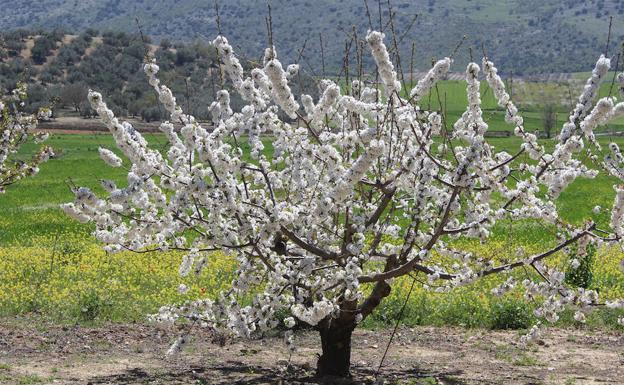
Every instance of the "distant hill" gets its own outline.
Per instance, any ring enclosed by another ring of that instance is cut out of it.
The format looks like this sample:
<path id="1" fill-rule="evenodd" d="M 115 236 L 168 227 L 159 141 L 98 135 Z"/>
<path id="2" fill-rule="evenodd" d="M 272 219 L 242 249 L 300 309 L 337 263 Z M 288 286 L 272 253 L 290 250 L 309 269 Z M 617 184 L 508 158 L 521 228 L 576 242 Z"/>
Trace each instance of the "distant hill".
<path id="1" fill-rule="evenodd" d="M 216 50 L 212 45 L 201 42 L 168 44 L 164 39 L 160 45 L 147 44 L 142 40 L 150 38 L 123 33 L 106 32 L 101 35 L 90 29 L 78 35 L 68 35 L 58 31 L 46 32 L 22 30 L 0 33 L 0 88 L 2 92 L 13 89 L 18 81 L 27 82 L 29 90 L 27 110 L 33 112 L 42 106 L 52 106 L 56 116 L 79 116 L 88 117 L 93 114 L 87 100 L 87 91 L 91 88 L 104 93 L 107 103 L 117 115 L 139 117 L 146 122 L 158 120 L 164 117 L 164 111 L 157 101 L 156 95 L 149 85 L 141 68 L 147 51 L 155 57 L 161 69 L 159 76 L 172 90 L 184 108 L 199 118 L 209 118 L 207 107 L 213 100 L 215 88 L 219 87 L 220 80 Z M 234 104 L 240 101 L 233 97 Z"/>
<path id="2" fill-rule="evenodd" d="M 6 92 L 15 88 L 17 81 L 28 83 L 28 103 L 25 107 L 28 112 L 35 112 L 41 107 L 52 107 L 55 117 L 91 117 L 93 113 L 87 100 L 87 89 L 93 89 L 101 92 L 110 108 L 119 116 L 135 117 L 146 123 L 160 120 L 166 117 L 165 111 L 158 101 L 156 94 L 149 84 L 142 68 L 146 54 L 155 58 L 160 68 L 159 77 L 173 92 L 182 107 L 199 119 L 210 119 L 208 107 L 214 99 L 217 90 L 221 88 L 223 79 L 219 70 L 219 59 L 215 48 L 210 42 L 200 41 L 171 43 L 163 38 L 158 44 L 152 44 L 149 36 L 115 32 L 98 33 L 95 29 L 88 29 L 79 34 L 66 34 L 59 29 L 51 32 L 20 29 L 9 32 L 0 32 L 0 92 Z M 306 93 L 316 96 L 318 89 L 311 76 L 304 74 L 297 79 L 297 86 Z M 239 109 L 243 102 L 236 93 L 231 92 L 232 108 Z M 246 70 L 253 64 L 243 59 L 241 63 Z M 226 81 L 223 85 L 227 90 L 231 85 Z"/>
<path id="3" fill-rule="evenodd" d="M 624 37 L 624 0 L 390 0 L 396 16 L 394 25 L 399 35 L 404 33 L 416 14 L 418 18 L 412 30 L 404 36 L 402 44 L 404 68 L 409 61 L 411 43 L 415 42 L 417 68 L 424 69 L 429 65 L 432 58 L 450 54 L 464 34 L 469 37 L 455 57 L 459 72 L 469 57 L 468 48 L 472 47 L 474 57 L 481 57 L 481 43 L 502 71 L 518 73 L 543 73 L 584 71 L 590 69 L 598 55 L 604 51 L 610 14 L 614 17 L 611 53 L 615 53 Z M 206 0 L 0 0 L 0 24 L 3 30 L 18 28 L 42 28 L 46 30 L 58 28 L 79 32 L 89 28 L 137 33 L 135 18 L 139 19 L 144 31 L 158 41 L 165 38 L 175 41 L 211 40 L 217 33 L 214 1 Z M 363 0 L 271 0 L 273 12 L 274 41 L 280 55 L 288 61 L 295 61 L 305 41 L 304 66 L 319 71 L 322 66 L 319 33 L 323 39 L 326 72 L 338 72 L 342 64 L 344 42 L 353 25 L 361 37 L 369 27 L 369 19 Z M 265 17 L 267 13 L 266 0 L 220 0 L 222 30 L 236 48 L 250 58 L 258 58 L 267 44 Z M 371 22 L 376 29 L 379 24 L 378 1 L 368 0 Z M 388 24 L 387 0 L 382 0 L 382 24 Z"/>

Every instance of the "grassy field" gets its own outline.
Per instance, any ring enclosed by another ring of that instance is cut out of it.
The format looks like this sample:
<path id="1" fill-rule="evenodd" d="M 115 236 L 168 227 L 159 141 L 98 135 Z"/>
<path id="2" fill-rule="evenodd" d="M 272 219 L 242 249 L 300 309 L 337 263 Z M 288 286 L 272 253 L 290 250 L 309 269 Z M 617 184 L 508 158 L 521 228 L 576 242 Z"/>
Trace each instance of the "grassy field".
<path id="1" fill-rule="evenodd" d="M 0 245 L 13 242 L 28 243 L 33 236 L 54 236 L 61 231 L 86 235 L 90 228 L 68 220 L 58 209 L 58 205 L 72 199 L 69 184 L 92 187 L 98 192 L 99 179 L 111 179 L 121 183 L 125 177 L 124 171 L 106 167 L 99 158 L 97 150 L 99 146 L 114 148 L 112 139 L 106 132 L 94 133 L 90 135 L 54 135 L 48 143 L 56 148 L 60 158 L 43 166 L 42 171 L 37 177 L 23 181 L 0 199 L 0 211 L 9 213 L 0 217 Z M 595 205 L 610 206 L 613 181 L 601 175 L 596 181 L 579 180 L 565 193 L 560 202 L 563 218 L 578 224 L 588 216 Z M 467 103 L 465 81 L 445 80 L 420 102 L 424 105 L 439 110 L 441 101 L 449 122 L 454 122 L 463 112 Z M 504 114 L 497 106 L 491 90 L 485 81 L 481 83 L 481 90 L 484 118 L 492 131 L 511 131 L 514 127 L 504 122 Z M 546 95 L 565 95 L 568 91 L 564 84 L 552 83 L 526 83 L 524 93 L 517 84 L 515 95 L 522 99 L 522 94 L 537 94 L 540 89 L 546 89 Z M 529 103 L 525 99 L 521 109 L 528 131 L 535 131 L 543 129 L 541 105 Z M 519 139 L 513 138 L 489 139 L 497 148 L 515 152 L 519 145 Z M 567 117 L 567 113 L 560 100 L 556 100 L 557 120 L 555 127 L 560 127 Z M 624 117 L 605 127 L 600 127 L 599 131 L 624 131 Z M 165 139 L 160 135 L 147 133 L 146 137 L 155 146 L 166 147 Z M 610 81 L 604 81 L 600 88 L 600 96 L 608 96 L 610 89 Z M 22 153 L 33 153 L 35 146 L 31 143 L 24 146 Z M 541 235 L 541 230 L 533 232 L 528 227 L 525 232 L 532 237 Z M 266 151 L 271 151 L 271 145 L 268 139 L 265 143 Z M 545 140 L 544 144 L 548 147 L 554 146 L 552 141 Z M 572 91 L 572 98 L 576 98 L 576 93 Z"/>
<path id="2" fill-rule="evenodd" d="M 219 254 L 214 255 L 201 277 L 180 278 L 177 273 L 180 255 L 173 253 L 132 254 L 127 252 L 108 256 L 91 238 L 92 227 L 72 221 L 60 211 L 59 204 L 73 200 L 69 185 L 90 186 L 100 193 L 98 179 L 111 179 L 123 185 L 125 170 L 106 167 L 98 155 L 98 146 L 113 148 L 112 138 L 106 133 L 93 134 L 53 134 L 48 142 L 58 152 L 58 158 L 43 165 L 38 176 L 24 180 L 0 198 L 0 315 L 41 314 L 60 322 L 127 321 L 141 320 L 164 304 L 180 301 L 202 295 L 215 295 L 231 281 L 235 267 L 234 260 Z M 490 295 L 490 290 L 507 277 L 492 277 L 442 296 L 426 291 L 418 283 L 407 306 L 403 321 L 407 324 L 461 325 L 475 327 L 526 327 L 534 321 L 530 311 L 533 305 L 524 301 L 518 289 L 501 298 Z M 607 214 L 592 214 L 592 208 L 597 205 L 609 208 L 612 204 L 614 179 L 601 175 L 595 180 L 578 179 L 562 195 L 558 203 L 561 217 L 570 223 L 579 224 L 591 218 L 604 226 L 609 219 Z M 461 247 L 486 255 L 509 256 L 520 246 L 528 252 L 540 250 L 554 238 L 554 230 L 536 222 L 509 223 L 501 221 L 488 244 L 462 240 Z M 624 276 L 617 267 L 624 254 L 619 249 L 599 250 L 594 268 L 594 287 L 608 298 L 624 297 Z M 395 289 L 374 317 L 367 319 L 367 326 L 388 325 L 396 318 L 412 280 L 405 278 L 396 283 Z M 617 312 L 604 310 L 589 317 L 588 325 L 616 327 Z M 519 147 L 520 141 L 513 137 L 489 139 L 497 149 L 512 152 Z M 154 147 L 165 147 L 164 137 L 157 134 L 145 134 Z M 491 122 L 492 129 L 506 129 L 500 112 L 491 110 L 502 118 Z M 566 255 L 560 254 L 553 258 L 553 263 L 566 267 Z M 458 108 L 464 100 L 455 95 L 452 114 L 459 114 Z M 191 287 L 186 295 L 179 294 L 176 289 L 181 282 Z M 29 143 L 21 151 L 25 154 L 35 151 L 35 144 Z M 444 86 L 448 96 L 453 88 L 448 81 Z M 541 142 L 550 149 L 554 141 L 545 139 Z M 560 323 L 573 323 L 568 313 Z M 270 139 L 265 139 L 266 151 L 271 151 Z M 624 139 L 618 137 L 617 142 L 623 147 Z M 528 273 L 519 271 L 518 278 Z"/>
<path id="3" fill-rule="evenodd" d="M 512 82 L 506 81 L 507 87 L 513 96 L 514 101 L 522 112 L 526 128 L 531 132 L 543 131 L 543 109 L 545 103 L 552 103 L 555 111 L 556 129 L 560 128 L 567 119 L 571 108 L 575 103 L 582 88 L 591 72 L 575 74 L 573 82 Z M 449 123 L 455 122 L 464 111 L 467 104 L 466 83 L 462 80 L 445 80 L 438 82 L 437 88 L 421 99 L 421 105 L 427 109 L 440 110 L 446 111 Z M 499 107 L 487 82 L 481 81 L 480 90 L 484 119 L 490 126 L 490 130 L 497 131 L 511 131 L 515 128 L 504 121 L 504 111 Z M 611 88 L 612 73 L 609 73 L 604 79 L 599 89 L 598 97 L 614 96 L 619 97 L 619 93 L 617 83 Z M 596 130 L 596 132 L 624 131 L 624 117 L 621 117 Z"/>
<path id="4" fill-rule="evenodd" d="M 30 240 L 43 236 L 52 237 L 60 233 L 87 235 L 92 229 L 87 225 L 83 225 L 69 219 L 58 209 L 60 204 L 73 200 L 70 184 L 90 187 L 97 192 L 103 192 L 99 185 L 99 180 L 107 178 L 123 185 L 126 170 L 107 167 L 98 156 L 98 146 L 114 149 L 113 139 L 105 133 L 95 134 L 55 134 L 46 142 L 57 151 L 57 158 L 43 165 L 40 173 L 33 178 L 29 178 L 12 187 L 0 198 L 0 212 L 4 213 L 0 218 L 0 244 L 31 244 Z M 616 179 L 601 174 L 595 179 L 578 179 L 563 194 L 558 203 L 562 218 L 577 225 L 589 217 L 603 224 L 609 219 L 606 215 L 597 215 L 590 213 L 595 204 L 606 208 L 612 205 L 613 192 L 612 185 L 616 183 Z M 489 142 L 499 150 L 505 150 L 513 154 L 519 148 L 520 139 L 513 138 L 490 138 Z M 164 137 L 158 134 L 146 134 L 146 138 L 156 147 L 165 147 Z M 35 144 L 29 143 L 21 149 L 24 154 L 31 153 L 36 149 Z M 554 140 L 541 140 L 547 149 L 552 149 Z M 270 140 L 265 139 L 265 151 L 271 152 L 272 148 Z M 531 238 L 538 235 L 527 228 L 526 237 Z M 623 147 L 624 139 L 615 137 L 615 141 Z M 507 231 L 500 231 L 501 235 L 506 235 Z M 607 138 L 600 141 L 607 144 Z"/>

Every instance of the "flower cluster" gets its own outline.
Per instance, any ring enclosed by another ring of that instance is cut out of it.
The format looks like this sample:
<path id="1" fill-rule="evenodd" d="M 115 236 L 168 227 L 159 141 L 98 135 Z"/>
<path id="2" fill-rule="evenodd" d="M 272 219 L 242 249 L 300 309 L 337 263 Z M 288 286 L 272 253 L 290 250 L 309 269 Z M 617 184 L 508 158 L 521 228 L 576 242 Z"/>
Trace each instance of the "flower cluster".
<path id="1" fill-rule="evenodd" d="M 276 103 L 293 119 L 297 117 L 297 111 L 300 105 L 296 102 L 288 84 L 287 74 L 283 69 L 281 63 L 276 59 L 272 59 L 267 62 L 265 66 L 264 71 L 269 80 L 273 90 L 272 94 Z"/>
<path id="2" fill-rule="evenodd" d="M 392 94 L 401 91 L 401 84 L 397 78 L 397 74 L 391 61 L 387 48 L 383 42 L 384 34 L 377 31 L 369 31 L 366 37 L 366 39 L 371 49 L 372 55 L 377 65 L 380 77 L 385 87 L 385 93 L 387 97 L 391 97 Z"/>
<path id="3" fill-rule="evenodd" d="M 574 109 L 569 116 L 568 121 L 564 124 L 560 134 L 560 139 L 563 142 L 570 138 L 578 128 L 578 123 L 589 111 L 596 96 L 602 79 L 608 72 L 610 68 L 610 60 L 603 55 L 602 54 L 596 63 L 591 76 L 587 81 L 583 90 Z"/>
<path id="4" fill-rule="evenodd" d="M 427 73 L 424 78 L 420 79 L 414 88 L 410 92 L 410 99 L 417 102 L 429 92 L 433 86 L 447 74 L 453 61 L 447 57 L 436 62 L 433 67 Z"/>
<path id="5" fill-rule="evenodd" d="M 43 107 L 36 116 L 22 113 L 22 109 L 27 98 L 26 84 L 18 83 L 17 88 L 11 92 L 8 96 L 0 98 L 0 193 L 4 192 L 6 188 L 23 178 L 38 173 L 40 164 L 55 155 L 50 147 L 44 146 L 28 161 L 20 161 L 12 158 L 22 144 L 27 141 L 29 132 L 35 129 L 38 119 L 47 120 L 51 117 L 51 110 Z M 33 136 L 38 144 L 46 139 L 48 135 L 44 133 L 38 133 Z"/>

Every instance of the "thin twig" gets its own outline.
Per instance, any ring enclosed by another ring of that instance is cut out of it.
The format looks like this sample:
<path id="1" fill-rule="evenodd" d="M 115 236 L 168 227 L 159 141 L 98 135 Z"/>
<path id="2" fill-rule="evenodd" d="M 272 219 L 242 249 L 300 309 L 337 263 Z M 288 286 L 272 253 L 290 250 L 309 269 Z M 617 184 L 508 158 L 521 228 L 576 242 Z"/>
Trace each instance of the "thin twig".
<path id="1" fill-rule="evenodd" d="M 135 20 L 140 36 L 142 42 L 144 47 L 144 59 L 146 62 L 150 59 L 149 54 L 149 46 L 145 37 L 143 33 L 139 18 L 135 16 Z"/>
<path id="2" fill-rule="evenodd" d="M 611 97 L 612 93 L 612 92 L 617 75 L 618 67 L 621 54 L 619 52 L 616 59 L 615 69 L 614 67 L 614 72 L 612 80 L 609 91 L 608 97 Z"/>
<path id="3" fill-rule="evenodd" d="M 396 333 L 406 307 L 416 282 L 417 282 L 416 278 L 412 277 L 410 273 L 412 280 L 410 289 L 400 310 L 398 315 L 392 332 L 389 340 L 386 346 L 385 350 L 375 374 L 375 378 L 377 378 L 380 372 L 384 362 L 389 350 L 391 344 Z"/>
<path id="4" fill-rule="evenodd" d="M 383 26 L 382 9 L 382 4 L 381 6 L 382 0 L 378 0 L 378 5 L 379 23 L 379 31 L 382 32 L 383 32 Z"/>
<path id="5" fill-rule="evenodd" d="M 419 14 L 414 14 L 414 16 L 408 25 L 405 31 L 401 35 L 398 40 L 398 43 L 400 46 L 404 39 L 411 30 L 418 19 Z"/>
<path id="6" fill-rule="evenodd" d="M 410 67 L 410 87 L 414 86 L 413 85 L 414 67 L 415 45 L 415 42 L 412 42 L 411 54 Z"/>
<path id="7" fill-rule="evenodd" d="M 364 3 L 369 24 L 369 29 L 372 30 L 373 30 L 372 18 L 371 15 L 367 0 L 364 0 Z"/>
<path id="8" fill-rule="evenodd" d="M 325 74 L 325 67 L 324 48 L 322 35 L 323 34 L 319 32 L 320 48 L 321 57 L 322 69 L 322 75 L 324 78 Z"/>
<path id="9" fill-rule="evenodd" d="M 455 48 L 452 52 L 450 56 L 448 57 L 452 59 L 455 55 L 463 43 L 467 38 L 467 35 L 463 35 L 462 39 L 459 41 Z"/>
<path id="10" fill-rule="evenodd" d="M 607 40 L 605 48 L 605 52 L 604 54 L 606 58 L 608 55 L 608 50 L 610 42 L 612 28 L 612 24 L 613 16 L 610 16 L 609 23 L 608 31 Z"/>
<path id="11" fill-rule="evenodd" d="M 267 34 L 268 34 L 269 46 L 270 53 L 269 54 L 269 59 L 272 60 L 275 58 L 274 42 L 273 38 L 272 19 L 272 13 L 270 1 L 267 2 L 268 12 L 268 17 L 266 18 Z"/>
<path id="12" fill-rule="evenodd" d="M 221 22 L 220 19 L 219 7 L 218 0 L 215 0 L 214 3 L 215 7 L 216 17 L 217 28 L 219 36 L 222 36 Z"/>

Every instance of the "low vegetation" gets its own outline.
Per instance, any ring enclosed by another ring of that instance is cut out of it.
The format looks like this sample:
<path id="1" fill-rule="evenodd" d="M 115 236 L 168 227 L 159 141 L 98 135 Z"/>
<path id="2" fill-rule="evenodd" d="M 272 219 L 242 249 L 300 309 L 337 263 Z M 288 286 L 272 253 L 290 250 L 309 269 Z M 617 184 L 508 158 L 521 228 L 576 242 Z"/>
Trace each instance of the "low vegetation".
<path id="1" fill-rule="evenodd" d="M 231 282 L 235 266 L 234 258 L 215 253 L 209 260 L 209 265 L 199 278 L 192 274 L 183 279 L 177 274 L 181 253 L 150 253 L 138 254 L 126 252 L 108 255 L 88 236 L 93 227 L 73 222 L 57 206 L 71 198 L 70 184 L 96 184 L 99 178 L 123 182 L 123 170 L 101 167 L 97 178 L 92 172 L 93 165 L 101 162 L 97 148 L 112 146 L 112 138 L 103 134 L 54 134 L 46 142 L 58 152 L 58 158 L 44 166 L 39 175 L 25 180 L 7 192 L 0 201 L 0 229 L 0 316 L 38 314 L 62 323 L 123 322 L 144 320 L 146 314 L 155 313 L 162 304 L 184 301 L 202 294 L 213 297 Z M 403 277 L 373 318 L 367 320 L 366 327 L 391 326 L 398 318 L 406 325 L 454 325 L 503 329 L 524 329 L 536 322 L 531 313 L 533 306 L 524 299 L 521 292 L 517 290 L 501 298 L 491 294 L 490 289 L 502 283 L 499 276 L 441 295 L 424 290 L 421 285 L 416 285 L 404 312 L 399 313 L 413 281 Z M 596 204 L 608 207 L 612 178 L 601 177 L 596 180 L 578 180 L 560 200 L 562 217 L 573 223 L 580 224 L 588 217 Z M 529 253 L 548 238 L 544 231 L 554 231 L 537 225 L 533 226 L 499 226 L 493 237 L 494 241 L 483 245 L 474 242 L 463 245 L 467 249 L 490 255 L 514 254 L 520 247 Z M 624 296 L 624 278 L 618 269 L 622 251 L 615 249 L 597 249 L 594 259 L 601 261 L 582 268 L 592 273 L 591 288 L 598 289 L 605 298 L 620 298 Z M 623 312 L 604 309 L 589 316 L 587 325 L 622 330 L 616 321 Z M 498 148 L 513 148 L 518 140 L 513 138 L 492 139 Z M 147 140 L 156 145 L 165 145 L 164 135 L 146 134 Z M 571 313 L 566 313 L 557 325 L 575 325 Z M 38 147 L 33 143 L 27 143 L 20 154 L 26 156 Z M 577 273 L 572 279 L 578 287 L 587 281 Z M 556 264 L 565 268 L 567 255 L 561 253 Z M 189 286 L 185 295 L 176 291 L 180 283 Z M 265 152 L 272 151 L 270 140 L 266 139 Z M 541 140 L 548 147 L 551 141 Z M 526 273 L 518 272 L 518 279 Z"/>

